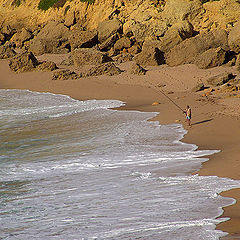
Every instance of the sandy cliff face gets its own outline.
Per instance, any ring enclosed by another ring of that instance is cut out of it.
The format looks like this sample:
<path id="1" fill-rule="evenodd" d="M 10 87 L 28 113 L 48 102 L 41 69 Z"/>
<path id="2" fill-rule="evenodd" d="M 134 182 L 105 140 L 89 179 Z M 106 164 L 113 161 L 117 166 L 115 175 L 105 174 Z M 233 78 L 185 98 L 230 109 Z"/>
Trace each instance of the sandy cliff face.
<path id="1" fill-rule="evenodd" d="M 89 4 L 79 0 L 67 1 L 62 8 L 52 8 L 46 11 L 42 11 L 37 8 L 39 1 L 26 0 L 21 2 L 20 6 L 16 7 L 16 0 L 0 0 L 0 22 L 3 22 L 15 27 L 25 26 L 33 29 L 43 25 L 52 20 L 58 20 L 63 22 L 67 18 L 70 22 L 73 17 L 78 22 L 85 26 L 89 29 L 93 29 L 97 27 L 99 23 L 107 19 L 117 17 L 124 23 L 126 23 L 125 28 L 129 25 L 137 23 L 143 24 L 147 23 L 147 27 L 157 25 L 164 29 L 163 21 L 167 25 L 171 25 L 177 21 L 188 20 L 193 24 L 196 30 L 204 30 L 218 28 L 230 28 L 240 17 L 240 5 L 238 1 L 234 0 L 224 0 L 208 2 L 203 5 L 200 0 L 167 0 L 162 2 L 150 0 L 95 0 L 95 4 Z"/>

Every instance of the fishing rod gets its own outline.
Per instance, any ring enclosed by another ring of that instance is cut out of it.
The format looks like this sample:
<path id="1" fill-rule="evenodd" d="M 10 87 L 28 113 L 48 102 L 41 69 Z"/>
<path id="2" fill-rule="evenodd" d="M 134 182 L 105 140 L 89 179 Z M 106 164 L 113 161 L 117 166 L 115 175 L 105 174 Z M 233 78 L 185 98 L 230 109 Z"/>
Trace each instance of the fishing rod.
<path id="1" fill-rule="evenodd" d="M 157 92 L 161 92 L 167 99 L 168 97 L 168 101 L 169 100 L 179 109 L 184 113 L 186 112 L 176 103 L 168 96 L 162 91 L 159 89 L 158 89 L 153 85 L 152 85 L 156 91 Z"/>

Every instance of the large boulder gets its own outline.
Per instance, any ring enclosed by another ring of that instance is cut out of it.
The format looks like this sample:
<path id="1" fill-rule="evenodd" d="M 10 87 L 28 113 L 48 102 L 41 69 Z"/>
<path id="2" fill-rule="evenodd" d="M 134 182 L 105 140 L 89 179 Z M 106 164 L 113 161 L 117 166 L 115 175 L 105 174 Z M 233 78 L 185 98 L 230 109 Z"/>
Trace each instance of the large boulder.
<path id="1" fill-rule="evenodd" d="M 40 55 L 46 53 L 65 53 L 69 51 L 65 48 L 67 46 L 68 42 L 69 34 L 69 30 L 63 23 L 53 22 L 49 22 L 37 35 L 31 42 L 30 47 L 30 51 L 31 51 L 36 55 Z"/>
<path id="2" fill-rule="evenodd" d="M 39 62 L 33 54 L 32 52 L 25 52 L 20 54 L 19 54 L 10 60 L 9 65 L 10 69 L 17 73 L 21 72 L 25 72 L 32 71 L 40 64 Z"/>
<path id="3" fill-rule="evenodd" d="M 137 54 L 134 58 L 137 64 L 144 66 L 155 66 L 159 65 L 164 64 L 164 56 L 163 52 L 159 49 L 160 41 L 146 41 L 143 46 L 142 51 L 141 53 Z"/>
<path id="4" fill-rule="evenodd" d="M 0 59 L 5 59 L 14 57 L 16 54 L 16 53 L 11 47 L 4 45 L 2 46 L 0 46 Z"/>
<path id="5" fill-rule="evenodd" d="M 100 64 L 91 68 L 85 75 L 86 76 L 92 76 L 107 75 L 111 76 L 116 75 L 122 74 L 120 73 L 122 72 L 113 62 L 110 62 L 106 63 Z"/>
<path id="6" fill-rule="evenodd" d="M 37 72 L 38 71 L 53 71 L 57 69 L 58 69 L 58 68 L 54 62 L 50 61 L 45 61 L 41 63 L 36 67 Z"/>
<path id="7" fill-rule="evenodd" d="M 222 29 L 218 29 L 207 33 L 197 35 L 197 36 L 187 39 L 182 42 L 174 47 L 169 51 L 165 54 L 165 58 L 166 62 L 169 66 L 175 66 L 185 64 L 194 63 L 197 56 L 208 50 L 208 49 L 221 47 L 222 49 L 226 51 L 229 49 L 228 44 L 228 37 L 226 31 Z"/>
<path id="8" fill-rule="evenodd" d="M 167 30 L 165 34 L 161 39 L 161 49 L 163 52 L 167 52 L 168 51 L 172 48 L 180 43 L 184 40 L 188 38 L 192 37 L 193 33 L 193 28 L 192 24 L 187 21 L 181 21 L 176 23 Z"/>
<path id="9" fill-rule="evenodd" d="M 240 53 L 240 21 L 238 21 L 234 26 L 229 33 L 228 39 L 228 43 L 231 51 L 233 51 L 237 53 Z"/>
<path id="10" fill-rule="evenodd" d="M 23 47 L 24 43 L 25 42 L 31 39 L 32 37 L 33 39 L 33 34 L 31 32 L 24 28 L 22 28 L 22 29 L 14 34 L 10 41 L 11 41 L 11 42 L 16 44 L 16 47 Z"/>
<path id="11" fill-rule="evenodd" d="M 70 36 L 69 38 L 71 49 L 72 51 L 77 48 L 90 48 L 97 44 L 97 31 L 95 30 L 90 31 L 81 29 L 74 29 L 70 32 Z"/>
<path id="12" fill-rule="evenodd" d="M 226 52 L 223 49 L 219 48 L 212 48 L 208 50 L 197 56 L 197 57 L 195 60 L 194 64 L 198 66 L 198 67 L 202 69 L 206 69 L 218 66 L 220 66 L 224 63 L 225 59 Z"/>
<path id="13" fill-rule="evenodd" d="M 202 1 L 198 0 L 168 0 L 165 5 L 164 10 L 162 13 L 162 16 L 168 24 L 172 25 L 176 22 L 184 20 L 189 20 L 190 22 L 196 18 L 200 13 L 204 11 L 203 4 L 202 6 Z"/>
<path id="14" fill-rule="evenodd" d="M 131 30 L 137 42 L 142 43 L 146 40 L 150 40 L 151 39 L 155 40 L 164 34 L 167 30 L 167 26 L 165 22 L 160 20 L 154 20 L 156 21 L 138 22 L 132 22 L 131 26 L 129 27 Z"/>
<path id="15" fill-rule="evenodd" d="M 122 31 L 122 23 L 117 19 L 111 19 L 113 20 L 108 20 L 104 21 L 99 24 L 97 29 L 98 33 L 98 39 L 100 43 L 102 43 L 108 39 L 108 38 L 117 33 Z"/>
<path id="16" fill-rule="evenodd" d="M 72 53 L 72 57 L 74 65 L 77 67 L 85 65 L 95 65 L 103 63 L 108 61 L 109 59 L 107 55 L 97 50 L 90 48 L 92 49 L 86 48 L 82 48 L 78 49 L 75 49 Z"/>
<path id="17" fill-rule="evenodd" d="M 220 86 L 226 83 L 230 80 L 234 78 L 235 77 L 231 74 L 233 73 L 223 73 L 212 77 L 207 80 L 207 83 L 213 86 Z"/>

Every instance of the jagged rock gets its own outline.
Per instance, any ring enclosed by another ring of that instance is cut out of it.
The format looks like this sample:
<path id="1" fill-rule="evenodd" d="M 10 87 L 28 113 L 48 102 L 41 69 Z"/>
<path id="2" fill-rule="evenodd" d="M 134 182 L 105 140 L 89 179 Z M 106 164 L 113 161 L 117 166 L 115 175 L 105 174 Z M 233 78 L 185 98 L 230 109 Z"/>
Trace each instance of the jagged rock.
<path id="1" fill-rule="evenodd" d="M 228 39 L 228 43 L 231 51 L 233 51 L 237 53 L 240 53 L 240 21 L 238 21 L 234 26 L 229 33 Z"/>
<path id="2" fill-rule="evenodd" d="M 107 75 L 111 76 L 121 74 L 122 71 L 117 66 L 116 67 L 114 63 L 110 62 L 107 63 L 101 64 L 100 64 L 96 66 L 95 66 L 88 71 L 87 72 L 85 76 L 94 76 L 103 75 Z"/>
<path id="3" fill-rule="evenodd" d="M 226 83 L 230 80 L 234 78 L 235 77 L 231 74 L 233 73 L 222 73 L 224 74 L 220 74 L 216 76 L 210 78 L 206 81 L 211 85 L 214 86 L 218 86 L 222 85 Z"/>
<path id="4" fill-rule="evenodd" d="M 54 22 L 49 22 L 37 35 L 32 41 L 31 39 L 30 48 L 30 52 L 31 50 L 34 54 L 39 55 L 46 53 L 67 53 L 68 51 L 66 47 L 68 43 L 69 31 L 67 27 L 62 23 Z"/>
<path id="5" fill-rule="evenodd" d="M 69 38 L 71 49 L 72 51 L 77 48 L 90 48 L 97 44 L 97 31 L 95 30 L 91 31 L 79 29 L 75 28 L 77 29 L 73 29 L 70 33 L 70 38 Z"/>
<path id="6" fill-rule="evenodd" d="M 133 8 L 129 12 L 129 17 L 124 21 L 123 30 L 124 35 L 129 37 L 133 35 L 138 43 L 142 43 L 146 40 L 151 40 L 149 39 L 155 40 L 164 35 L 168 27 L 166 22 L 161 18 L 161 9 L 154 6 L 153 1 L 151 0 L 145 1 L 131 1 L 125 2 L 127 12 L 129 8 Z M 131 7 L 128 5 L 132 5 Z"/>
<path id="7" fill-rule="evenodd" d="M 4 33 L 3 35 L 0 31 L 0 45 L 1 45 L 5 42 L 5 38 Z"/>
<path id="8" fill-rule="evenodd" d="M 122 53 L 114 57 L 113 58 L 114 61 L 120 64 L 120 63 L 129 62 L 127 61 L 132 61 L 133 59 L 133 55 L 129 53 Z"/>
<path id="9" fill-rule="evenodd" d="M 19 72 L 24 72 L 33 71 L 39 64 L 38 60 L 36 58 L 33 54 L 32 52 L 26 52 L 19 54 L 10 60 L 9 65 L 10 69 L 18 73 Z"/>
<path id="10" fill-rule="evenodd" d="M 219 48 L 212 48 L 208 50 L 197 56 L 197 57 L 195 60 L 194 64 L 198 66 L 198 67 L 202 69 L 206 69 L 218 66 L 220 66 L 224 63 L 225 59 L 226 52 L 223 49 Z"/>
<path id="11" fill-rule="evenodd" d="M 196 92 L 204 90 L 204 88 L 205 88 L 203 83 L 199 83 L 194 87 L 192 88 L 192 92 Z"/>
<path id="12" fill-rule="evenodd" d="M 73 80 L 78 78 L 81 76 L 78 76 L 75 72 L 68 70 L 63 70 L 55 72 L 54 71 L 52 78 L 52 80 Z"/>
<path id="13" fill-rule="evenodd" d="M 164 63 L 164 55 L 162 51 L 161 52 L 158 46 L 160 43 L 160 41 L 148 41 L 144 43 L 143 48 L 141 53 L 137 54 L 134 58 L 137 64 L 144 66 L 155 66 L 160 65 Z"/>
<path id="14" fill-rule="evenodd" d="M 94 49 L 85 48 L 81 48 L 79 49 L 75 49 L 72 53 L 72 58 L 75 66 L 78 67 L 84 65 L 94 65 L 103 63 L 108 61 L 109 59 L 109 57 L 105 54 L 99 51 Z"/>
<path id="15" fill-rule="evenodd" d="M 22 28 L 21 31 L 18 32 L 14 34 L 10 41 L 11 41 L 11 42 L 16 44 L 16 47 L 23 47 L 24 43 L 25 42 L 31 39 L 32 37 L 33 39 L 33 37 L 32 33 L 24 28 Z"/>
<path id="16" fill-rule="evenodd" d="M 114 34 L 111 36 L 103 42 L 98 46 L 100 50 L 104 50 L 106 51 L 110 49 L 114 46 L 114 44 L 119 38 L 118 34 Z"/>
<path id="17" fill-rule="evenodd" d="M 208 49 L 221 47 L 222 49 L 226 51 L 229 49 L 227 41 L 227 34 L 225 30 L 221 29 L 217 30 L 215 30 L 204 34 L 200 34 L 194 37 L 185 40 L 171 49 L 171 50 L 166 53 L 165 52 L 165 57 L 166 63 L 170 66 L 175 66 L 185 64 L 194 63 L 197 56 L 208 50 Z"/>
<path id="18" fill-rule="evenodd" d="M 131 47 L 131 42 L 129 38 L 125 37 L 122 37 L 124 38 L 120 38 L 119 41 L 118 39 L 114 45 L 114 49 L 117 51 L 120 51 L 124 49 L 125 47 L 126 49 Z"/>
<path id="19" fill-rule="evenodd" d="M 113 19 L 111 20 L 107 20 L 100 23 L 99 24 L 97 29 L 98 33 L 98 39 L 100 43 L 102 43 L 104 42 L 113 35 L 117 33 L 122 31 L 122 23 L 117 19 Z"/>
<path id="20" fill-rule="evenodd" d="M 73 11 L 69 12 L 66 14 L 66 15 L 64 23 L 65 26 L 69 27 L 75 24 L 76 23 L 76 19 L 75 12 Z"/>
<path id="21" fill-rule="evenodd" d="M 45 61 L 45 62 L 39 64 L 36 68 L 36 70 L 41 71 L 53 71 L 57 69 L 58 69 L 58 68 L 54 62 L 49 61 Z"/>
<path id="22" fill-rule="evenodd" d="M 139 45 L 135 44 L 136 45 L 131 46 L 128 50 L 129 53 L 133 55 L 135 55 L 141 52 L 141 49 Z"/>
<path id="23" fill-rule="evenodd" d="M 131 70 L 131 74 L 141 75 L 145 75 L 146 74 L 146 70 L 141 66 L 138 64 L 134 62 L 132 65 Z"/>
<path id="24" fill-rule="evenodd" d="M 4 22 L 4 23 L 1 24 L 0 31 L 1 29 L 1 34 L 5 35 L 4 36 L 4 41 L 8 41 L 16 32 L 16 30 L 9 25 L 10 24 Z"/>
<path id="25" fill-rule="evenodd" d="M 161 49 L 163 52 L 167 52 L 168 51 L 172 48 L 180 43 L 184 40 L 188 38 L 192 37 L 193 33 L 193 26 L 187 21 L 183 21 L 176 23 L 166 31 L 165 35 L 162 37 L 161 42 Z"/>
<path id="26" fill-rule="evenodd" d="M 239 55 L 237 55 L 235 64 L 238 68 L 240 65 L 240 53 Z"/>
<path id="27" fill-rule="evenodd" d="M 4 45 L 2 46 L 0 46 L 0 59 L 5 59 L 14 57 L 16 54 L 16 53 L 11 47 Z"/>

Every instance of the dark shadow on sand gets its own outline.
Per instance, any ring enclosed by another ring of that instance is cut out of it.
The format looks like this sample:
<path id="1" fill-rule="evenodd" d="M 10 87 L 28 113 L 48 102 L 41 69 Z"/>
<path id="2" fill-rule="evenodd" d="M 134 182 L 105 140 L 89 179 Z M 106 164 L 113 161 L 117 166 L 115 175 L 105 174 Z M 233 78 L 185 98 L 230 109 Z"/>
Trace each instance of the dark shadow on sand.
<path id="1" fill-rule="evenodd" d="M 204 123 L 209 122 L 213 120 L 213 118 L 211 119 L 209 119 L 197 122 L 196 122 L 191 125 L 196 125 Z"/>

